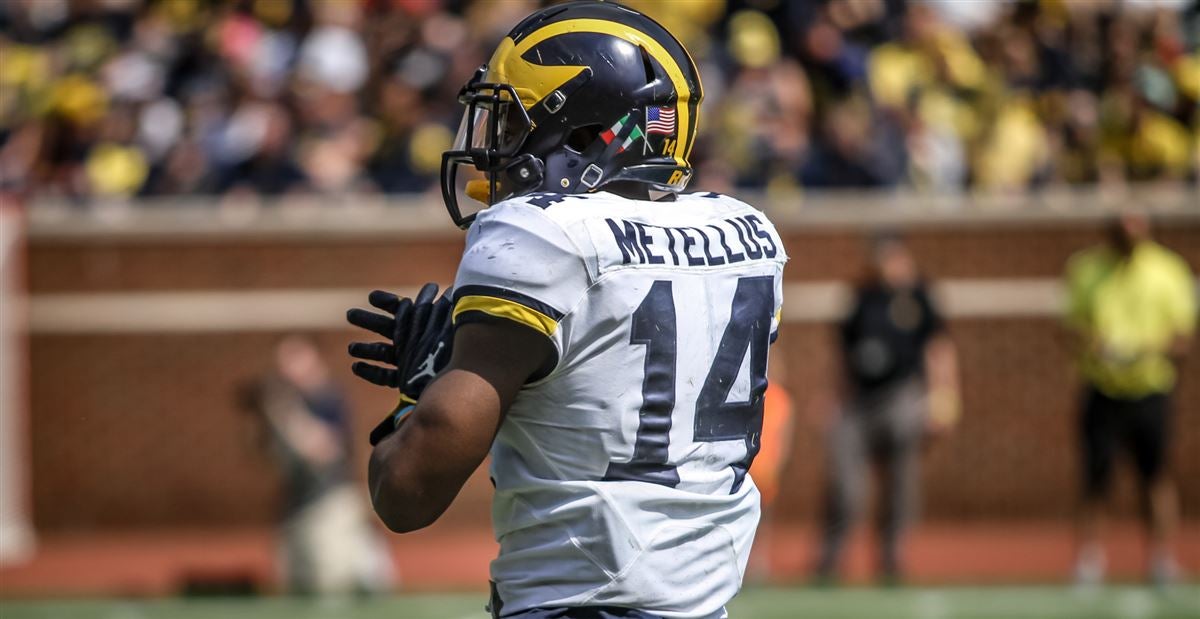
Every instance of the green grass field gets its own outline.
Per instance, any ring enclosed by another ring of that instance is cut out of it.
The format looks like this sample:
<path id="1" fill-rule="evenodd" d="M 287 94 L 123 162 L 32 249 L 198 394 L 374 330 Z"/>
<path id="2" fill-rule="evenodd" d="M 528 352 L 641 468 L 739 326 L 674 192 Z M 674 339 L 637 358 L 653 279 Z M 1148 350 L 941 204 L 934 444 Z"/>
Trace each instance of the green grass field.
<path id="1" fill-rule="evenodd" d="M 1190 586 L 1162 592 L 1136 587 L 1116 587 L 1090 592 L 1051 587 L 914 589 L 889 590 L 863 589 L 822 590 L 761 588 L 745 590 L 729 607 L 731 618 L 742 619 L 1200 619 L 1200 586 Z M 0 619 L 465 619 L 485 619 L 482 593 L 407 595 L 359 601 L 326 602 L 280 598 L 194 600 L 176 599 L 127 601 L 106 600 L 42 601 L 0 600 Z"/>

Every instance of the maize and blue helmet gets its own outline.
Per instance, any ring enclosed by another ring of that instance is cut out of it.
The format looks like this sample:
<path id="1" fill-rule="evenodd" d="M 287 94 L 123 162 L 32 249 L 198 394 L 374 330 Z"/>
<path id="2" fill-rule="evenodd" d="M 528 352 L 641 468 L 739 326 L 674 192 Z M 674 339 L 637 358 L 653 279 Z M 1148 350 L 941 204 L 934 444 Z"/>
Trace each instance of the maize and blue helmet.
<path id="1" fill-rule="evenodd" d="M 630 8 L 606 2 L 582 1 L 553 6 L 533 13 L 514 28 L 460 92 L 459 100 L 467 107 L 453 148 L 443 154 L 441 181 L 446 206 L 456 224 L 466 228 L 475 217 L 460 208 L 456 186 L 459 166 L 469 165 L 486 176 L 466 183 L 466 195 L 487 205 L 535 191 L 572 194 L 599 191 L 607 185 L 633 183 L 661 192 L 682 192 L 693 174 L 689 159 L 696 137 L 702 89 L 695 63 L 679 41 L 655 21 Z"/>

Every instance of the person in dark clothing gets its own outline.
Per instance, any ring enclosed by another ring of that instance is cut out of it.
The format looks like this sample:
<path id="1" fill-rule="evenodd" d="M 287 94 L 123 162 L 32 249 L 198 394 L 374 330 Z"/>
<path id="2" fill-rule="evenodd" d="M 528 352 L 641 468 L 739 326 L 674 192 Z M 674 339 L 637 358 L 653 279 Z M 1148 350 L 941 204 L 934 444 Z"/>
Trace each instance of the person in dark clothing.
<path id="1" fill-rule="evenodd" d="M 878 529 L 881 546 L 879 571 L 885 582 L 898 582 L 901 576 L 901 539 L 906 526 L 914 520 L 918 508 L 919 448 L 927 437 L 944 433 L 956 423 L 960 410 L 956 350 L 945 331 L 943 320 L 917 270 L 914 259 L 905 244 L 897 238 L 877 239 L 872 250 L 871 273 L 857 291 L 853 308 L 840 327 L 843 377 L 837 415 L 828 437 L 827 485 L 821 551 L 816 568 L 819 581 L 830 582 L 834 579 L 846 536 L 865 500 L 868 463 L 880 470 L 881 494 Z"/>
<path id="2" fill-rule="evenodd" d="M 274 370 L 256 384 L 249 404 L 259 416 L 284 480 L 280 560 L 287 592 L 324 595 L 383 590 L 392 584 L 393 569 L 385 547 L 367 519 L 363 494 L 352 473 L 352 420 L 340 389 L 336 386 L 314 343 L 300 336 L 288 336 L 276 346 Z"/>

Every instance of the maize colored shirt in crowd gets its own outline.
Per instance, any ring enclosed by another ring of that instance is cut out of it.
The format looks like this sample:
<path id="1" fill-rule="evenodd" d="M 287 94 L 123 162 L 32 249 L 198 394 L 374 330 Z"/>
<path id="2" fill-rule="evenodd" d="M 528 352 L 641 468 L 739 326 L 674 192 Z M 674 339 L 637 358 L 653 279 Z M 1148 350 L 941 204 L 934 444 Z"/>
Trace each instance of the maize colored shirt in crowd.
<path id="1" fill-rule="evenodd" d="M 1181 257 L 1157 243 L 1142 240 L 1126 259 L 1108 247 L 1092 248 L 1076 254 L 1069 262 L 1066 275 L 1068 302 L 1067 323 L 1083 332 L 1090 342 L 1080 359 L 1081 372 L 1087 382 L 1109 397 L 1131 399 L 1168 392 L 1175 386 L 1176 372 L 1168 353 L 1174 339 L 1193 333 L 1196 317 L 1196 286 L 1190 270 Z"/>

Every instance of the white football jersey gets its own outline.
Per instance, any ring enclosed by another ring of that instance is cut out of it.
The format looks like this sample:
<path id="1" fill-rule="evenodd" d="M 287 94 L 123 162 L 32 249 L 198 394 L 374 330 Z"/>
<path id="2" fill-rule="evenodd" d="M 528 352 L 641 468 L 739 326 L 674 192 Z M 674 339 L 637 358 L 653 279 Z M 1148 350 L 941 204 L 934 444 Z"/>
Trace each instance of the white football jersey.
<path id="1" fill-rule="evenodd" d="M 506 201 L 481 212 L 470 230 L 455 285 L 455 322 L 513 320 L 545 334 L 559 355 L 553 371 L 525 386 L 508 411 L 492 449 L 491 473 L 496 487 L 492 517 L 501 552 L 490 568 L 505 616 L 535 607 L 624 606 L 672 618 L 720 617 L 740 586 L 759 516 L 759 493 L 746 471 L 760 443 L 768 348 L 778 328 L 785 252 L 778 233 L 763 213 L 736 199 L 713 193 L 681 195 L 674 201 L 637 201 L 606 193 L 579 195 L 535 194 Z"/>

